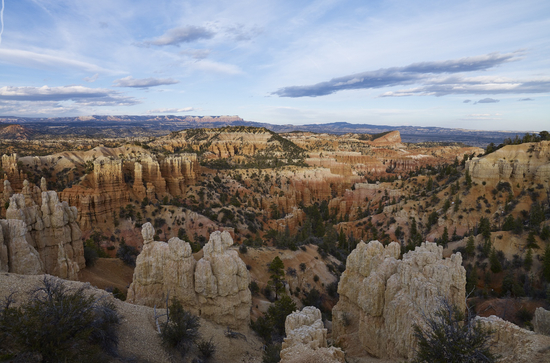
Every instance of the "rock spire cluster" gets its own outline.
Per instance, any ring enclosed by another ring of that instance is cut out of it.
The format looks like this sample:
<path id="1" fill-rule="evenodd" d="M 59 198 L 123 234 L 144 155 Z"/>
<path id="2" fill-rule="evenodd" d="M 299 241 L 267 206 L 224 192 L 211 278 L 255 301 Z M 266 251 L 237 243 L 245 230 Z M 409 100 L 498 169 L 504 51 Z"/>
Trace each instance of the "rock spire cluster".
<path id="1" fill-rule="evenodd" d="M 143 249 L 137 259 L 132 283 L 128 292 L 128 301 L 136 304 L 161 307 L 166 306 L 166 295 L 179 300 L 185 308 L 202 317 L 233 328 L 241 328 L 248 325 L 250 321 L 251 294 L 248 288 L 250 280 L 248 270 L 236 251 L 228 248 L 234 243 L 229 232 L 213 232 L 208 243 L 203 248 L 204 255 L 197 263 L 193 257 L 190 245 L 176 237 L 171 238 L 168 242 L 153 241 L 154 229 L 150 223 L 145 223 L 142 228 L 144 244 Z"/>
<path id="2" fill-rule="evenodd" d="M 462 310 L 465 308 L 465 284 L 466 274 L 460 253 L 454 254 L 449 258 L 443 259 L 443 248 L 433 243 L 427 242 L 407 253 L 400 259 L 400 245 L 394 241 L 385 247 L 379 241 L 372 241 L 367 244 L 361 241 L 357 247 L 347 258 L 346 269 L 342 275 L 338 288 L 340 300 L 333 309 L 333 337 L 338 344 L 347 350 L 365 351 L 374 356 L 382 358 L 411 358 L 415 350 L 415 339 L 413 335 L 413 324 L 422 321 L 422 313 L 435 311 L 442 297 Z"/>

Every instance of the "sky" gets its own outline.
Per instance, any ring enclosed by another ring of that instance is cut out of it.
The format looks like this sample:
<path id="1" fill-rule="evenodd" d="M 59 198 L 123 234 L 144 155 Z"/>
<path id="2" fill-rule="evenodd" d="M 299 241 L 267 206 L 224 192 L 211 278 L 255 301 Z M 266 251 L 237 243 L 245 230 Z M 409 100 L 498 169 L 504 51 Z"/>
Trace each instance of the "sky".
<path id="1" fill-rule="evenodd" d="M 550 129 L 550 1 L 442 1 L 304 0 L 221 1 L 209 0 L 103 0 L 85 1 L 63 0 L 2 0 L 0 36 L 0 116 L 51 117 L 97 115 L 237 115 L 246 120 L 279 124 L 303 124 L 341 122 L 399 126 L 431 126 L 491 130 L 537 131 Z"/>

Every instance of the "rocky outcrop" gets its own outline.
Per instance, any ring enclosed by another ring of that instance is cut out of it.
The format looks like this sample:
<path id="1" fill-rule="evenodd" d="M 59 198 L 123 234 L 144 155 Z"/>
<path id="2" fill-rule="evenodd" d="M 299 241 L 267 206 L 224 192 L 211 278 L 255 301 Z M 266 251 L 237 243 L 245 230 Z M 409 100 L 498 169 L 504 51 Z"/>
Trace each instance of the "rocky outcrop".
<path id="1" fill-rule="evenodd" d="M 401 139 L 400 132 L 396 130 L 397 131 L 392 131 L 385 134 L 371 141 L 370 144 L 373 146 L 397 146 L 401 143 Z"/>
<path id="2" fill-rule="evenodd" d="M 339 348 L 331 347 L 327 348 L 327 329 L 325 329 L 323 324 L 320 310 L 312 306 L 308 306 L 291 314 L 286 317 L 285 326 L 286 337 L 282 345 L 282 349 L 280 353 L 282 363 L 306 363 L 310 362 L 327 363 L 341 363 L 345 362 L 344 352 Z"/>
<path id="3" fill-rule="evenodd" d="M 508 145 L 486 156 L 479 158 L 474 158 L 467 163 L 467 167 L 471 176 L 474 181 L 490 181 L 494 182 L 505 181 L 519 181 L 528 178 L 535 182 L 547 185 L 550 181 L 550 141 L 543 141 L 536 143 L 529 143 L 518 145 Z"/>
<path id="4" fill-rule="evenodd" d="M 53 191 L 41 192 L 40 205 L 22 194 L 14 194 L 10 199 L 10 203 L 6 213 L 7 220 L 2 221 L 3 238 L 1 237 L 4 247 L 0 247 L 0 258 L 2 267 L 5 271 L 23 274 L 31 274 L 48 273 L 62 278 L 75 280 L 79 270 L 85 267 L 85 263 L 81 231 L 76 221 L 77 211 L 75 207 L 69 207 L 66 202 L 61 203 L 58 198 L 57 193 Z"/>
<path id="5" fill-rule="evenodd" d="M 227 248 L 234 244 L 229 232 L 213 232 L 208 243 L 203 247 L 203 257 L 196 263 L 189 244 L 175 237 L 169 240 L 168 243 L 153 241 L 154 229 L 150 223 L 145 223 L 142 230 L 144 245 L 143 250 L 137 259 L 133 280 L 128 293 L 128 301 L 137 304 L 152 306 L 165 306 L 167 294 L 180 300 L 185 308 L 200 316 L 218 323 L 236 328 L 248 326 L 250 318 L 251 296 L 248 286 L 250 279 L 246 266 L 236 251 Z"/>
<path id="6" fill-rule="evenodd" d="M 480 323 L 486 329 L 493 331 L 491 351 L 500 356 L 498 363 L 519 363 L 550 362 L 550 337 L 543 335 L 539 335 L 534 332 L 523 329 L 514 324 L 493 315 L 489 317 L 476 317 L 476 321 Z"/>
<path id="7" fill-rule="evenodd" d="M 535 333 L 539 334 L 548 335 L 550 336 L 550 311 L 546 310 L 542 307 L 538 307 L 535 311 L 533 322 L 534 329 Z"/>
<path id="8" fill-rule="evenodd" d="M 413 322 L 421 321 L 422 313 L 435 310 L 439 304 L 439 299 L 445 298 L 460 309 L 465 309 L 465 273 L 460 252 L 446 259 L 442 258 L 443 248 L 433 243 L 427 242 L 407 253 L 399 261 L 400 245 L 394 241 L 385 247 L 379 241 L 372 241 L 367 244 L 361 241 L 347 259 L 346 268 L 337 287 L 341 298 L 333 310 L 333 335 L 335 342 L 347 350 L 359 352 L 366 352 L 374 356 L 384 358 L 411 358 L 415 347 L 415 340 L 413 336 Z"/>

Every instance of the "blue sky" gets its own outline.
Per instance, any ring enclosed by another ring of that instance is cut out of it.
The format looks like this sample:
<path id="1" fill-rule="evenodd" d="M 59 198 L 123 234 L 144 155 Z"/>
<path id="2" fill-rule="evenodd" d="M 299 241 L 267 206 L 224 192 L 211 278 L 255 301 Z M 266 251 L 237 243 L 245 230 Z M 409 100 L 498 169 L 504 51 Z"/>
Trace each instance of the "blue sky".
<path id="1" fill-rule="evenodd" d="M 292 0 L 233 1 L 51 0 L 5 0 L 0 48 L 0 115 L 43 117 L 90 115 L 239 115 L 246 120 L 282 124 L 300 124 L 334 122 L 453 127 L 471 129 L 537 131 L 550 129 L 550 1 L 384 1 Z"/>

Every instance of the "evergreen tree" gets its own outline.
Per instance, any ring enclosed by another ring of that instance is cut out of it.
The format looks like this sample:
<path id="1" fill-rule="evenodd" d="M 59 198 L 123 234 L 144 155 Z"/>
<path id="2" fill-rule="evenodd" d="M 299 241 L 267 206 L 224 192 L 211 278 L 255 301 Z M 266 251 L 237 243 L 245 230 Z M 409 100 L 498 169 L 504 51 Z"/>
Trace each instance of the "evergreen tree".
<path id="1" fill-rule="evenodd" d="M 540 248 L 538 244 L 537 245 L 535 237 L 535 233 L 534 231 L 530 231 L 527 239 L 527 243 L 526 247 L 530 249 L 538 249 Z"/>
<path id="2" fill-rule="evenodd" d="M 525 258 L 523 262 L 524 267 L 526 271 L 530 271 L 531 268 L 533 263 L 533 257 L 532 250 L 533 249 L 529 248 L 526 254 Z"/>
<path id="3" fill-rule="evenodd" d="M 543 265 L 542 274 L 544 279 L 548 282 L 550 282 L 550 244 L 546 246 L 543 258 Z"/>
<path id="4" fill-rule="evenodd" d="M 550 238 L 550 228 L 548 225 L 544 225 L 542 229 L 540 234 L 540 238 L 544 241 L 548 241 Z"/>
<path id="5" fill-rule="evenodd" d="M 477 285 L 477 283 L 479 278 L 476 265 L 473 268 L 468 271 L 467 270 L 466 287 L 466 293 L 467 295 L 474 291 Z"/>
<path id="6" fill-rule="evenodd" d="M 465 251 L 468 256 L 473 256 L 475 253 L 475 241 L 473 236 L 469 236 L 466 246 Z"/>
<path id="7" fill-rule="evenodd" d="M 340 227 L 340 232 L 338 238 L 338 247 L 341 249 L 346 249 L 347 247 L 347 240 L 342 227 L 341 229 Z"/>
<path id="8" fill-rule="evenodd" d="M 269 267 L 269 271 L 271 274 L 270 279 L 268 283 L 274 290 L 276 295 L 277 300 L 279 292 L 284 292 L 284 282 L 283 284 L 285 274 L 284 269 L 284 264 L 282 260 L 277 255 L 270 264 Z"/>
<path id="9" fill-rule="evenodd" d="M 444 227 L 444 231 L 440 239 L 438 244 L 443 246 L 445 249 L 447 246 L 449 241 L 448 230 L 446 226 Z"/>
<path id="10" fill-rule="evenodd" d="M 468 189 L 470 189 L 472 186 L 472 180 L 468 170 L 466 170 L 465 177 L 466 184 Z"/>
<path id="11" fill-rule="evenodd" d="M 491 235 L 491 228 L 489 218 L 481 217 L 478 229 L 478 233 L 481 233 L 485 240 L 489 242 Z"/>
<path id="12" fill-rule="evenodd" d="M 502 271 L 502 266 L 499 259 L 495 248 L 493 247 L 491 251 L 489 259 L 491 271 L 496 274 Z"/>

